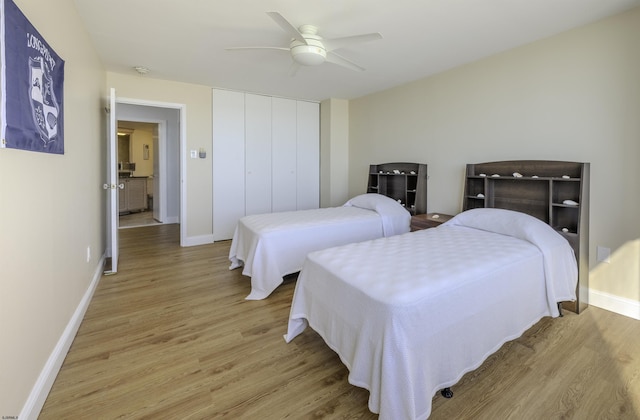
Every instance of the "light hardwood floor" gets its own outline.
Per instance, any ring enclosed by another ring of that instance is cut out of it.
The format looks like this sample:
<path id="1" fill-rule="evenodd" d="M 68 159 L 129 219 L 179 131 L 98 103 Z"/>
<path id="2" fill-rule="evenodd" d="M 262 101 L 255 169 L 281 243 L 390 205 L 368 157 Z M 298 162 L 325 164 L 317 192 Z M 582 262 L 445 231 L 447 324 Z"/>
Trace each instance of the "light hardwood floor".
<path id="1" fill-rule="evenodd" d="M 283 338 L 296 279 L 289 279 L 264 301 L 244 301 L 250 290 L 248 279 L 237 270 L 228 271 L 228 242 L 180 249 L 178 224 L 121 230 L 120 272 L 102 278 L 75 340 L 40 415 L 39 419 L 204 419 L 217 418 L 250 419 L 377 419 L 367 408 L 368 391 L 348 384 L 347 369 L 311 328 L 286 345 Z M 564 318 L 542 320 L 518 339 L 506 344 L 475 371 L 468 373 L 453 389 L 455 396 L 450 400 L 434 395 L 432 419 L 640 419 L 640 322 L 590 306 L 580 316 L 568 312 Z"/>
<path id="2" fill-rule="evenodd" d="M 153 217 L 153 210 L 145 210 L 147 211 L 136 212 L 125 214 L 119 216 L 119 228 L 124 229 L 136 227 L 148 226 L 162 224 L 156 221 Z"/>

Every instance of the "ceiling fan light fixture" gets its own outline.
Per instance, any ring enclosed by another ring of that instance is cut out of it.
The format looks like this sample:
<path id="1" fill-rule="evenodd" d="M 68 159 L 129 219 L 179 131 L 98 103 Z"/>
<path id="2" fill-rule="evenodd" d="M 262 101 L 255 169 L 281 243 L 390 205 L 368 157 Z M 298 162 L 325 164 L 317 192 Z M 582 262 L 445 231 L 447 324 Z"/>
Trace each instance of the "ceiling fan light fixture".
<path id="1" fill-rule="evenodd" d="M 319 65 L 326 61 L 326 51 L 322 48 L 317 46 L 309 45 L 302 45 L 291 48 L 291 54 L 294 60 L 298 63 L 302 65 L 310 66 Z"/>
<path id="2" fill-rule="evenodd" d="M 365 71 L 363 68 L 336 54 L 334 50 L 339 49 L 354 44 L 376 40 L 382 38 L 381 34 L 375 33 L 356 35 L 325 40 L 322 36 L 318 35 L 318 29 L 315 25 L 303 24 L 297 28 L 294 26 L 278 12 L 266 12 L 275 22 L 279 26 L 290 36 L 289 48 L 271 46 L 237 47 L 226 48 L 227 50 L 250 49 L 255 49 L 288 50 L 293 60 L 293 68 L 297 71 L 299 65 L 310 66 L 317 66 L 327 62 L 334 64 L 356 71 Z"/>

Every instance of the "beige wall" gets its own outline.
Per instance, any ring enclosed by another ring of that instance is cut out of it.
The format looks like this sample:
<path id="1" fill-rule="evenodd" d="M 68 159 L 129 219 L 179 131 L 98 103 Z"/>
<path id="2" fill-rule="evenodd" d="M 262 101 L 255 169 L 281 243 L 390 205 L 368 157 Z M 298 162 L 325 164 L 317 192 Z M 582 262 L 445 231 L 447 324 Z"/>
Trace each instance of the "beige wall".
<path id="1" fill-rule="evenodd" d="M 50 2 L 34 0 L 13 0 L 52 47 L 65 61 L 64 108 L 64 156 L 0 148 L 0 235 L 0 342 L 0 416 L 18 416 L 49 357 L 100 266 L 99 261 L 104 252 L 105 236 L 105 194 L 102 188 L 106 171 L 103 159 L 106 129 L 104 113 L 105 74 L 86 33 L 78 18 L 72 0 Z M 86 262 L 87 247 L 91 248 L 91 260 Z"/>
<path id="2" fill-rule="evenodd" d="M 547 159 L 591 162 L 590 267 L 596 267 L 596 245 L 612 249 L 612 262 L 591 275 L 591 289 L 640 302 L 638 252 L 626 252 L 625 246 L 640 237 L 640 222 L 637 216 L 640 205 L 640 163 L 640 10 L 635 10 L 519 48 L 410 84 L 351 101 L 350 109 L 349 191 L 351 195 L 365 191 L 367 164 L 395 161 L 417 161 L 429 164 L 428 211 L 455 213 L 460 212 L 465 163 L 513 159 Z"/>
<path id="3" fill-rule="evenodd" d="M 321 175 L 320 184 L 320 207 L 333 207 L 342 205 L 349 199 L 348 190 L 349 140 L 348 101 L 339 99 L 327 99 L 320 104 L 321 116 L 321 144 L 320 169 Z"/>
<path id="4" fill-rule="evenodd" d="M 212 199 L 212 114 L 211 87 L 160 80 L 147 76 L 117 74 L 109 72 L 107 76 L 107 88 L 115 88 L 117 97 L 146 101 L 186 105 L 186 151 L 203 148 L 208 152 L 206 159 L 186 159 L 186 191 L 186 211 L 187 228 L 186 236 L 194 238 L 211 236 L 211 241 L 213 236 Z"/>
<path id="5" fill-rule="evenodd" d="M 131 135 L 131 161 L 136 163 L 136 169 L 133 173 L 133 176 L 153 176 L 153 133 L 151 129 L 137 128 Z M 147 145 L 149 150 L 148 159 L 144 160 L 144 145 Z"/>
<path id="6" fill-rule="evenodd" d="M 157 134 L 153 134 L 158 130 L 158 123 L 144 123 L 128 121 L 117 121 L 117 128 L 118 132 L 124 132 L 129 133 L 129 141 L 126 146 L 129 154 L 129 162 L 136 163 L 136 170 L 132 172 L 132 176 L 137 177 L 144 177 L 153 176 L 154 156 L 154 135 L 157 139 Z M 119 135 L 118 140 L 118 161 L 122 162 L 120 146 L 121 138 Z M 148 159 L 144 160 L 144 145 L 148 146 Z"/>

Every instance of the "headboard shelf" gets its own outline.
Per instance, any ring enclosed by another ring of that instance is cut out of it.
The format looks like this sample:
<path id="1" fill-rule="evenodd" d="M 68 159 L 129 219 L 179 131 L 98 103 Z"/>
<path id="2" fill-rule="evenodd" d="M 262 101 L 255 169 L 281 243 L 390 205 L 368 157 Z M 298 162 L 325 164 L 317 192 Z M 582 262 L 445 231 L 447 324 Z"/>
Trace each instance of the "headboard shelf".
<path id="1" fill-rule="evenodd" d="M 369 171 L 367 192 L 383 194 L 399 202 L 413 215 L 426 213 L 427 209 L 427 164 L 403 162 L 396 162 L 394 163 L 389 163 L 370 165 Z"/>
<path id="2" fill-rule="evenodd" d="M 531 160 L 515 160 L 468 164 L 466 168 L 465 191 L 463 203 L 463 210 L 475 208 L 502 208 L 518 211 L 532 215 L 548 224 L 565 238 L 573 247 L 578 263 L 579 278 L 576 302 L 564 303 L 563 307 L 578 313 L 588 305 L 589 226 L 589 180 L 590 164 L 578 162 Z"/>

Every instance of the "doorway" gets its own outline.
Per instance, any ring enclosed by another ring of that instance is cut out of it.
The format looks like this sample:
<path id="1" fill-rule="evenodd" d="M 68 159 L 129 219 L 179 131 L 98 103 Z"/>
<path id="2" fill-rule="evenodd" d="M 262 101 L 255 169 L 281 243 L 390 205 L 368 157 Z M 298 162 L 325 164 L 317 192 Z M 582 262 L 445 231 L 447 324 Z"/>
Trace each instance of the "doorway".
<path id="1" fill-rule="evenodd" d="M 158 152 L 160 144 L 159 137 L 160 123 L 117 120 L 118 173 L 119 185 L 124 186 L 119 191 L 119 229 L 149 226 L 163 224 L 165 211 L 160 210 L 160 196 L 165 193 L 159 188 L 155 189 L 155 184 L 161 177 Z"/>
<path id="2" fill-rule="evenodd" d="M 147 202 L 147 207 L 151 209 L 155 223 L 180 225 L 180 243 L 183 247 L 186 240 L 185 200 L 185 187 L 183 162 L 184 158 L 183 153 L 186 134 L 186 112 L 184 105 L 153 102 L 133 99 L 117 98 L 115 115 L 118 127 L 122 121 L 122 126 L 134 131 L 130 134 L 130 161 L 136 165 L 122 168 L 135 174 L 146 175 L 152 173 L 152 182 L 148 182 L 148 190 L 152 203 Z M 137 134 L 144 133 L 144 129 L 152 134 L 139 136 L 145 140 L 137 141 Z M 139 162 L 147 167 L 146 172 L 139 172 Z M 150 164 L 154 169 L 149 169 Z"/>

